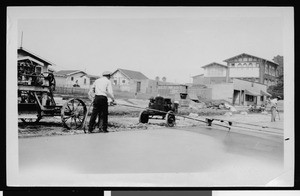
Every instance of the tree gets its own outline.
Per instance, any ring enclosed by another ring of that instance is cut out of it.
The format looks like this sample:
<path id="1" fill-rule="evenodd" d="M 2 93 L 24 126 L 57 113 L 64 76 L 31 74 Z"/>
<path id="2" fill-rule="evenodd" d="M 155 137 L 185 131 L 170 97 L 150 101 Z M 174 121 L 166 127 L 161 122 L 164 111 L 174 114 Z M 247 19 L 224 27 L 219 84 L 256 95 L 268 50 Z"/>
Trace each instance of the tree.
<path id="1" fill-rule="evenodd" d="M 278 77 L 278 81 L 276 85 L 269 86 L 267 91 L 273 96 L 271 97 L 275 97 L 279 96 L 283 98 L 284 98 L 284 86 L 283 75 L 282 75 Z"/>
<path id="2" fill-rule="evenodd" d="M 283 62 L 283 56 L 278 55 L 274 57 L 273 60 L 274 62 L 279 64 L 278 69 L 277 67 L 279 74 L 279 76 L 283 75 L 283 69 L 284 71 Z"/>
<path id="3" fill-rule="evenodd" d="M 275 85 L 269 86 L 267 90 L 272 96 L 272 97 L 276 97 L 279 96 L 283 98 L 284 96 L 284 84 L 283 65 L 283 56 L 278 55 L 273 58 L 273 61 L 279 64 L 278 71 L 279 76 L 278 76 L 277 80 L 277 84 Z"/>

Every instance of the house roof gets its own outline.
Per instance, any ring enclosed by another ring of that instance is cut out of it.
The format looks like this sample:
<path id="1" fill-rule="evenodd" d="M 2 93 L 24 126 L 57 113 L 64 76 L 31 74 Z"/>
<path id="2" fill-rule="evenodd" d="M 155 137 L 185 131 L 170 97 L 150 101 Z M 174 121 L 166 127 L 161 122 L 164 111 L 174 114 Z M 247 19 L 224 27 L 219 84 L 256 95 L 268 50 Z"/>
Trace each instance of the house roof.
<path id="1" fill-rule="evenodd" d="M 74 74 L 82 72 L 83 73 L 86 75 L 87 75 L 84 71 L 76 70 L 61 70 L 53 73 L 56 75 L 65 76 L 69 76 Z"/>
<path id="2" fill-rule="evenodd" d="M 39 61 L 40 61 L 47 65 L 54 65 L 54 64 L 47 60 L 37 55 L 32 52 L 28 51 L 28 50 L 21 47 L 22 48 L 18 48 L 18 54 L 23 52 L 24 53 L 26 54 L 24 55 L 37 59 Z"/>
<path id="3" fill-rule="evenodd" d="M 87 77 L 92 78 L 100 78 L 100 76 L 87 74 Z"/>
<path id="4" fill-rule="evenodd" d="M 224 62 L 228 62 L 236 58 L 247 56 L 249 57 L 256 58 L 263 60 L 276 65 L 278 66 L 279 64 L 273 61 L 258 57 L 244 53 L 237 55 L 233 57 L 229 58 L 225 60 L 224 61 Z"/>
<path id="5" fill-rule="evenodd" d="M 204 74 L 200 74 L 198 75 L 192 76 L 192 78 L 202 76 L 204 76 Z"/>
<path id="6" fill-rule="evenodd" d="M 224 67 L 228 68 L 226 67 L 228 66 L 218 63 L 214 62 L 212 63 L 211 63 L 207 65 L 202 66 L 202 68 L 208 67 L 211 66 L 216 65 Z"/>
<path id="7" fill-rule="evenodd" d="M 116 71 L 111 74 L 113 75 L 118 71 L 119 71 L 128 78 L 131 79 L 133 79 L 144 80 L 149 78 L 147 77 L 142 73 L 137 71 L 135 71 L 123 69 L 117 69 Z"/>

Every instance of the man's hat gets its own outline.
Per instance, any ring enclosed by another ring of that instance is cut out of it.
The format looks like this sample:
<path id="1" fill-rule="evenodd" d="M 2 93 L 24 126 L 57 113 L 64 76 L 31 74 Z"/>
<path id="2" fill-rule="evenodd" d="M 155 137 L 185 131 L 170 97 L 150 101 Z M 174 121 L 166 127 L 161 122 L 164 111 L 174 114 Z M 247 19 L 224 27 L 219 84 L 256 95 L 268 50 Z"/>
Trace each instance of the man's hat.
<path id="1" fill-rule="evenodd" d="M 110 76 L 112 73 L 109 71 L 104 71 L 102 74 L 102 76 Z"/>

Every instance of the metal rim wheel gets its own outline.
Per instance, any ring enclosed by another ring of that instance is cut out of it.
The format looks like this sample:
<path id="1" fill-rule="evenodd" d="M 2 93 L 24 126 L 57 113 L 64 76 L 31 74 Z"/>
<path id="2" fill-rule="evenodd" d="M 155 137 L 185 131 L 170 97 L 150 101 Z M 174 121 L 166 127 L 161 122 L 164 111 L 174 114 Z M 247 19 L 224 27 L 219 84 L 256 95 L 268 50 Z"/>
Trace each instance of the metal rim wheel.
<path id="1" fill-rule="evenodd" d="M 175 125 L 175 121 L 176 121 L 174 113 L 175 112 L 169 111 L 166 116 L 166 122 L 167 126 L 172 127 Z"/>
<path id="2" fill-rule="evenodd" d="M 84 121 L 86 115 L 87 109 L 85 104 L 82 100 L 75 98 L 68 100 L 63 106 L 61 110 L 61 117 L 64 127 L 66 127 L 68 129 L 77 129 L 81 127 Z"/>
<path id="3" fill-rule="evenodd" d="M 143 110 L 145 111 L 140 112 L 139 118 L 139 122 L 142 123 L 148 123 L 149 119 L 149 114 L 148 116 L 147 111 Z"/>

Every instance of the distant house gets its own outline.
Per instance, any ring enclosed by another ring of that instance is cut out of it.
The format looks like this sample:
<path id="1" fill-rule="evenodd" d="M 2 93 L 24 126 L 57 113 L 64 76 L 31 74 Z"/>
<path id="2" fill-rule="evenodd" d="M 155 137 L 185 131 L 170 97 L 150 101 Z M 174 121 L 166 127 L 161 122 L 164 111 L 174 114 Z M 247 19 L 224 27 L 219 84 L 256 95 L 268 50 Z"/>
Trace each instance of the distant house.
<path id="1" fill-rule="evenodd" d="M 52 72 L 52 71 L 49 66 L 51 66 L 54 64 L 49 61 L 33 53 L 28 51 L 28 50 L 21 47 L 17 50 L 17 54 L 18 66 L 29 65 L 34 68 L 33 72 L 42 74 L 43 73 Z"/>
<path id="2" fill-rule="evenodd" d="M 219 63 L 214 62 L 207 65 L 202 66 L 202 67 L 204 70 L 204 74 L 194 76 L 193 79 L 193 83 L 196 84 L 216 84 L 223 83 L 227 82 L 228 68 L 227 66 Z"/>
<path id="3" fill-rule="evenodd" d="M 239 55 L 238 55 L 225 60 L 223 61 L 227 63 L 228 69 L 228 70 L 227 80 L 232 83 L 233 79 L 241 79 L 256 82 L 267 85 L 268 86 L 276 84 L 277 80 L 277 78 L 279 75 L 279 64 L 272 61 L 244 53 Z"/>
<path id="4" fill-rule="evenodd" d="M 121 91 L 125 91 L 137 93 L 142 92 L 140 93 L 145 93 L 147 92 L 148 84 L 148 77 L 147 77 L 142 73 L 138 71 L 129 70 L 123 69 L 118 69 L 112 73 L 112 75 L 111 79 L 113 83 L 113 87 Z"/>
<path id="5" fill-rule="evenodd" d="M 56 86 L 61 87 L 74 87 L 89 88 L 90 86 L 90 79 L 85 72 L 78 70 L 63 70 L 55 72 L 54 73 L 54 74 L 56 82 Z"/>
<path id="6" fill-rule="evenodd" d="M 279 72 L 278 67 L 280 65 L 275 62 L 251 55 L 244 53 L 224 60 L 228 65 L 224 65 L 217 63 L 213 63 L 203 66 L 204 71 L 204 75 L 197 75 L 193 77 L 193 84 L 189 89 L 189 94 L 194 94 L 200 99 L 222 99 L 230 102 L 236 105 L 258 105 L 262 104 L 266 101 L 266 97 L 271 96 L 267 91 L 268 86 L 276 84 Z M 198 85 L 206 85 L 204 86 L 200 86 Z"/>

